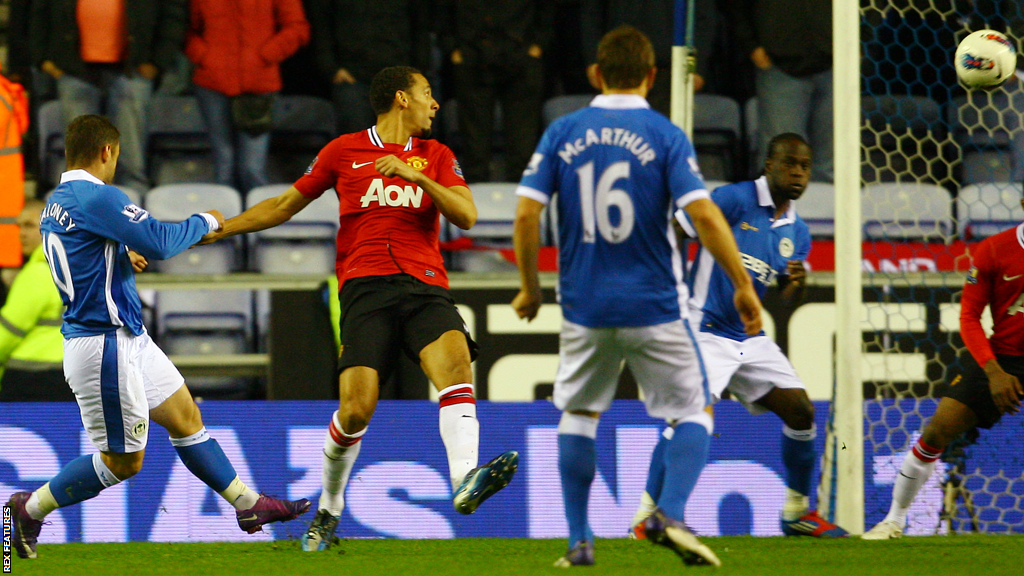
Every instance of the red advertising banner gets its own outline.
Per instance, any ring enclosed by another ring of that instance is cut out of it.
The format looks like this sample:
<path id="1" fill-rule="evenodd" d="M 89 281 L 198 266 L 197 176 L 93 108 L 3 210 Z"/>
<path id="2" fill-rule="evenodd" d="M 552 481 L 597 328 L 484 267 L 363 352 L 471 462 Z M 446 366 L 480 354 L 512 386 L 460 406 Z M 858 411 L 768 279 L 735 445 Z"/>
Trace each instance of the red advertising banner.
<path id="1" fill-rule="evenodd" d="M 949 244 L 916 242 L 893 242 L 871 241 L 863 243 L 863 270 L 869 272 L 924 272 L 967 271 L 970 267 L 969 244 L 958 240 Z M 808 261 L 808 268 L 813 271 L 833 271 L 835 267 L 834 240 L 815 240 Z M 553 247 L 540 248 L 539 263 L 541 271 L 557 271 L 557 249 Z M 499 250 L 509 263 L 515 263 L 514 251 L 510 249 Z M 468 243 L 462 246 L 452 246 L 448 248 L 465 249 L 480 249 Z M 696 245 L 691 244 L 690 253 L 691 261 L 696 250 Z"/>

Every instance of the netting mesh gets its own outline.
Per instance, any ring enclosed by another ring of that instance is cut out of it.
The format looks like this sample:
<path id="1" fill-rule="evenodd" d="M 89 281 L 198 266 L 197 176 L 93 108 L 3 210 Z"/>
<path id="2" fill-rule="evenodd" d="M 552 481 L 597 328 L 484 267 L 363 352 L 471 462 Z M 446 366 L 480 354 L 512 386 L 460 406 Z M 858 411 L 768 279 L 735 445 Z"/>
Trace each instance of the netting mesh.
<path id="1" fill-rule="evenodd" d="M 861 0 L 862 96 L 862 198 L 866 269 L 877 273 L 863 291 L 867 310 L 864 337 L 866 526 L 881 521 L 889 507 L 891 488 L 903 458 L 934 410 L 950 379 L 961 371 L 961 358 L 967 353 L 959 334 L 959 298 L 969 259 L 969 243 L 1019 224 L 1024 218 L 1020 205 L 1024 157 L 1024 82 L 1015 77 L 998 90 L 966 92 L 957 82 L 952 60 L 958 41 L 972 31 L 988 27 L 1003 31 L 1019 45 L 1024 38 L 1024 4 L 1016 0 Z M 1024 455 L 1019 447 L 1024 435 L 1024 422 L 1020 416 L 1008 416 L 992 430 L 960 440 L 945 453 L 936 473 L 919 495 L 909 517 L 908 534 L 931 534 L 951 531 L 1024 532 Z"/>

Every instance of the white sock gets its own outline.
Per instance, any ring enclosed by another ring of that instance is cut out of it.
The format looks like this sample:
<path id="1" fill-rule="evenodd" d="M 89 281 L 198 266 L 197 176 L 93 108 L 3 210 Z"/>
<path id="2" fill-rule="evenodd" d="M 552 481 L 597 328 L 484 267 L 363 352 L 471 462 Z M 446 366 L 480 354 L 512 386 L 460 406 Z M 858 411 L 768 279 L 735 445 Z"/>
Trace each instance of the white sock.
<path id="1" fill-rule="evenodd" d="M 895 522 L 901 527 L 905 526 L 908 511 L 921 488 L 927 481 L 935 470 L 936 461 L 943 451 L 926 445 L 919 439 L 913 448 L 906 456 L 894 484 L 892 501 L 890 510 L 885 519 Z"/>
<path id="2" fill-rule="evenodd" d="M 339 413 L 335 411 L 324 442 L 322 481 L 323 488 L 317 509 L 327 510 L 332 516 L 340 516 L 344 506 L 344 494 L 348 481 L 361 447 L 361 440 L 367 429 L 351 434 L 345 433 L 340 422 Z"/>
<path id="3" fill-rule="evenodd" d="M 479 423 L 476 417 L 476 407 L 472 384 L 465 383 L 447 387 L 440 392 L 439 403 L 439 429 L 448 457 L 450 476 L 453 491 L 459 487 L 467 474 L 478 465 Z"/>
<path id="4" fill-rule="evenodd" d="M 43 520 L 46 515 L 59 507 L 50 490 L 48 482 L 31 494 L 26 504 L 26 510 L 31 517 L 36 520 Z"/>
<path id="5" fill-rule="evenodd" d="M 235 477 L 225 490 L 218 493 L 237 510 L 241 511 L 248 510 L 254 507 L 259 498 L 259 494 L 249 487 L 236 475 Z"/>
<path id="6" fill-rule="evenodd" d="M 791 522 L 797 520 L 808 513 L 809 507 L 809 496 L 787 487 L 786 492 L 786 497 L 782 512 L 782 516 L 783 520 Z"/>

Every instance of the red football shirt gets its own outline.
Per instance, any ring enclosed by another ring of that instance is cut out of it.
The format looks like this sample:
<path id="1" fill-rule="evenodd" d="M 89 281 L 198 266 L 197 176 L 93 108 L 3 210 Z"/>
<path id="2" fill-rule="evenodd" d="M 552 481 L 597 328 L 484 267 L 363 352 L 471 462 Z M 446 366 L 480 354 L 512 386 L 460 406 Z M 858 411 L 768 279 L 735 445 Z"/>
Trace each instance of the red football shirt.
<path id="1" fill-rule="evenodd" d="M 1024 356 L 1024 223 L 1015 228 L 995 235 L 972 247 L 973 265 L 964 287 L 960 320 L 961 334 L 968 349 L 981 367 L 997 355 Z M 994 325 L 991 338 L 986 338 L 980 319 L 986 305 L 990 306 Z"/>
<path id="2" fill-rule="evenodd" d="M 375 169 L 374 162 L 381 157 L 393 154 L 444 187 L 466 186 L 460 166 L 450 149 L 437 141 L 412 138 L 404 145 L 383 143 L 374 127 L 364 131 L 340 136 L 324 147 L 295 186 L 305 197 L 316 198 L 332 187 L 337 191 L 340 205 L 336 268 L 340 288 L 348 279 L 406 273 L 426 283 L 448 288 L 448 280 L 439 248 L 439 210 L 423 189 L 397 177 L 386 178 Z"/>

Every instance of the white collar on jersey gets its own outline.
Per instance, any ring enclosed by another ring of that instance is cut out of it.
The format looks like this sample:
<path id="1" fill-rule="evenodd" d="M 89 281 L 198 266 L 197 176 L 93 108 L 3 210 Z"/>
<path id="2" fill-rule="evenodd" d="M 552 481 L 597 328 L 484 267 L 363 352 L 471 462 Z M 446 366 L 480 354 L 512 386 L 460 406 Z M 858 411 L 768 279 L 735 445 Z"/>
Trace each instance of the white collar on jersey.
<path id="1" fill-rule="evenodd" d="M 384 148 L 384 144 L 378 133 L 375 125 L 367 130 L 369 137 L 372 143 L 376 146 L 380 148 Z M 412 150 L 413 146 L 413 139 L 414 138 L 410 137 L 404 148 L 404 151 L 408 151 Z"/>
<path id="2" fill-rule="evenodd" d="M 759 205 L 763 207 L 776 207 L 771 195 L 766 176 L 762 176 L 754 181 L 757 192 Z M 796 218 L 795 201 L 790 201 L 789 207 L 783 218 L 773 221 L 772 228 L 788 224 L 794 223 Z"/>
<path id="3" fill-rule="evenodd" d="M 80 180 L 84 180 L 101 185 L 105 185 L 105 183 L 90 173 L 83 169 L 75 169 L 62 173 L 60 180 L 60 184 L 71 181 Z"/>
<path id="4" fill-rule="evenodd" d="M 1024 248 L 1024 223 L 1017 226 L 1016 233 L 1017 239 L 1022 248 Z"/>
<path id="5" fill-rule="evenodd" d="M 617 109 L 621 110 L 628 109 L 637 109 L 650 108 L 649 102 L 641 96 L 632 94 L 604 94 L 596 96 L 591 102 L 589 106 L 607 109 Z"/>

